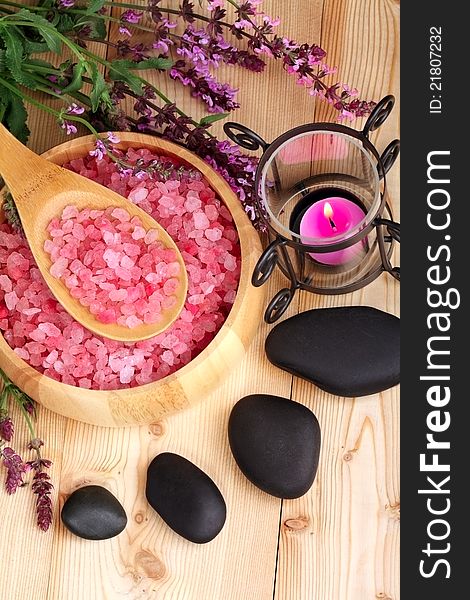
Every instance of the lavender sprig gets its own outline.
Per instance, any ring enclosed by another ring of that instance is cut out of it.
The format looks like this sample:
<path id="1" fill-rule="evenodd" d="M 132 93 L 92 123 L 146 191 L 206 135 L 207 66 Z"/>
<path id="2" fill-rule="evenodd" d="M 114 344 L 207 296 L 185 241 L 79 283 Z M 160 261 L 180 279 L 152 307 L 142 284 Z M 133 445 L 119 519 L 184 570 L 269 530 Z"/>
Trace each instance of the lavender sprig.
<path id="1" fill-rule="evenodd" d="M 47 531 L 52 522 L 52 504 L 51 495 L 53 488 L 50 477 L 46 471 L 53 465 L 51 461 L 42 457 L 40 450 L 44 444 L 42 440 L 36 437 L 31 417 L 34 413 L 34 404 L 31 398 L 12 383 L 2 369 L 0 369 L 0 459 L 6 470 L 5 488 L 8 495 L 16 492 L 18 488 L 26 485 L 24 478 L 29 471 L 34 471 L 31 489 L 36 496 L 36 502 L 37 524 L 43 531 Z M 24 461 L 16 451 L 5 444 L 12 441 L 14 433 L 13 421 L 7 413 L 10 401 L 16 403 L 23 415 L 31 435 L 31 440 L 28 445 L 28 449 L 35 452 L 36 458 L 30 461 Z"/>
<path id="2" fill-rule="evenodd" d="M 9 446 L 6 446 L 2 448 L 0 446 L 0 454 L 3 464 L 7 471 L 5 485 L 6 492 L 10 495 L 15 493 L 20 486 L 21 488 L 24 484 L 23 477 L 28 470 L 26 465 L 18 454 Z"/>

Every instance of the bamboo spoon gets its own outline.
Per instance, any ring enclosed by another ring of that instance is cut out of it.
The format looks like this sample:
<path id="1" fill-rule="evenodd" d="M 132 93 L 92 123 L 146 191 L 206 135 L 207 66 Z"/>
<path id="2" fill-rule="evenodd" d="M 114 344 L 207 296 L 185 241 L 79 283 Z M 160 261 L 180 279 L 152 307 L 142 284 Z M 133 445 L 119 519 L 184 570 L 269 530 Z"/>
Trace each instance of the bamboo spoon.
<path id="1" fill-rule="evenodd" d="M 118 194 L 88 179 L 52 163 L 35 154 L 13 137 L 4 126 L 0 124 L 0 173 L 14 199 L 28 243 L 38 267 L 48 286 L 55 297 L 70 315 L 90 331 L 111 339 L 126 342 L 134 342 L 152 337 L 167 329 L 176 319 L 183 308 L 188 286 L 187 275 L 183 259 L 172 238 L 158 223 L 143 210 Z M 60 217 L 64 208 L 69 205 L 74 205 L 80 210 L 87 208 L 102 210 L 112 206 L 125 209 L 130 215 L 139 217 L 145 230 L 154 229 L 159 230 L 159 239 L 165 246 L 174 250 L 181 267 L 180 285 L 175 294 L 177 300 L 174 306 L 162 312 L 162 318 L 158 323 L 141 325 L 133 328 L 129 328 L 118 324 L 105 324 L 97 320 L 93 314 L 77 300 L 73 298 L 64 283 L 50 274 L 51 260 L 49 256 L 44 250 L 44 241 L 50 238 L 46 228 L 54 217 Z"/>

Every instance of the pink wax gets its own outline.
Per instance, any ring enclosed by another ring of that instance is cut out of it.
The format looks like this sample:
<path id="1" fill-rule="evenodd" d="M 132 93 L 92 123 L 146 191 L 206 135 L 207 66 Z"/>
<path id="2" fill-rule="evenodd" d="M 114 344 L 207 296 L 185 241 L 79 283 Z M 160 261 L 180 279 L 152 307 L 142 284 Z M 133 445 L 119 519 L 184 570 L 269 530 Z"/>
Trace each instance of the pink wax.
<path id="1" fill-rule="evenodd" d="M 346 239 L 354 234 L 347 235 L 364 219 L 365 214 L 363 209 L 356 203 L 348 199 L 334 196 L 316 202 L 309 207 L 302 218 L 300 224 L 300 233 L 303 244 L 308 244 L 312 243 L 309 238 L 320 240 L 324 239 L 327 244 L 332 238 L 342 239 Z M 363 251 L 363 244 L 361 240 L 353 245 L 334 252 L 322 253 L 309 253 L 318 262 L 328 265 L 342 265 L 361 255 Z M 316 245 L 322 245 L 321 242 L 315 241 Z"/>

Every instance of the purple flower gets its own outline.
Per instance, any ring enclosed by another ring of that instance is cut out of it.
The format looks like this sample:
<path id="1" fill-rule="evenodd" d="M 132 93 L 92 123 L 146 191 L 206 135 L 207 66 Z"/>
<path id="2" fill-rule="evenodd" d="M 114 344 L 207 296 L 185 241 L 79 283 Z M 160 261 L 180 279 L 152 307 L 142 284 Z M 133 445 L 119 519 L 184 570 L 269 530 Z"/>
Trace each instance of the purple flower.
<path id="1" fill-rule="evenodd" d="M 0 454 L 3 459 L 3 463 L 7 470 L 5 485 L 7 493 L 11 495 L 11 494 L 15 493 L 18 488 L 24 485 L 23 476 L 28 470 L 28 466 L 23 461 L 19 455 L 10 447 L 4 447 Z"/>
<path id="2" fill-rule="evenodd" d="M 84 113 L 85 109 L 82 107 L 77 105 L 76 103 L 72 103 L 66 110 L 66 114 L 71 115 L 80 115 Z"/>
<path id="3" fill-rule="evenodd" d="M 133 36 L 129 29 L 125 26 L 121 25 L 120 27 L 119 25 L 119 33 L 120 33 L 129 37 Z"/>
<path id="4" fill-rule="evenodd" d="M 191 95 L 202 99 L 209 108 L 209 112 L 216 113 L 231 111 L 240 106 L 235 100 L 235 97 L 238 90 L 230 87 L 228 84 L 219 82 L 209 73 L 196 68 L 186 68 L 185 61 L 177 61 L 169 72 L 171 78 L 179 81 L 184 85 L 192 88 Z"/>
<path id="5" fill-rule="evenodd" d="M 12 419 L 7 416 L 0 419 L 0 439 L 10 442 L 13 436 L 14 432 L 14 427 Z"/>
<path id="6" fill-rule="evenodd" d="M 98 139 L 96 142 L 94 150 L 89 151 L 89 155 L 94 157 L 98 160 L 102 160 L 107 151 L 106 147 L 102 140 Z"/>
<path id="7" fill-rule="evenodd" d="M 121 16 L 121 21 L 127 23 L 134 24 L 138 24 L 140 20 L 142 17 L 143 13 L 130 9 L 124 12 Z"/>
<path id="8" fill-rule="evenodd" d="M 209 0 L 208 3 L 208 8 L 211 12 L 218 8 L 223 8 L 224 6 L 224 0 Z"/>
<path id="9" fill-rule="evenodd" d="M 75 0 L 58 0 L 57 6 L 59 7 L 57 8 L 71 8 L 74 6 L 75 2 Z"/>
<path id="10" fill-rule="evenodd" d="M 48 474 L 39 470 L 34 476 L 32 484 L 32 491 L 37 497 L 36 501 L 37 521 L 38 526 L 44 531 L 47 531 L 52 522 L 52 502 L 50 497 L 53 487 Z"/>
<path id="11" fill-rule="evenodd" d="M 234 22 L 234 27 L 239 30 L 244 29 L 249 29 L 253 26 L 251 22 L 245 19 L 239 19 Z"/>
<path id="12" fill-rule="evenodd" d="M 72 122 L 65 120 L 63 120 L 61 124 L 61 128 L 65 129 L 67 135 L 76 134 L 77 132 L 77 128 Z"/>
<path id="13" fill-rule="evenodd" d="M 266 15 L 263 15 L 263 20 L 264 24 L 271 28 L 276 27 L 280 24 L 280 18 L 278 17 L 274 19 Z"/>
<path id="14" fill-rule="evenodd" d="M 108 132 L 107 134 L 107 138 L 109 142 L 113 144 L 117 144 L 120 143 L 120 139 L 119 138 L 116 134 L 112 132 Z"/>

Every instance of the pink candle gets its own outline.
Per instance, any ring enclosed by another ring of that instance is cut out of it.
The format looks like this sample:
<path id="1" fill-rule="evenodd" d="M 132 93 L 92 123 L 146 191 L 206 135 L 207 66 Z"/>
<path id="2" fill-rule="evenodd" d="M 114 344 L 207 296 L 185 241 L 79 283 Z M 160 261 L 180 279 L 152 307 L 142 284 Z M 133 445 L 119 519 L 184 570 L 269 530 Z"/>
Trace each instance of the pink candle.
<path id="1" fill-rule="evenodd" d="M 334 196 L 326 198 L 313 204 L 307 209 L 300 222 L 300 233 L 302 242 L 308 245 L 312 243 L 308 238 L 329 242 L 329 238 L 341 237 L 336 241 L 350 237 L 349 232 L 364 219 L 365 213 L 356 203 L 348 199 Z M 363 252 L 363 242 L 362 241 L 339 251 L 324 253 L 309 253 L 315 260 L 326 265 L 341 265 L 353 260 Z M 322 245 L 317 240 L 316 245 Z"/>

